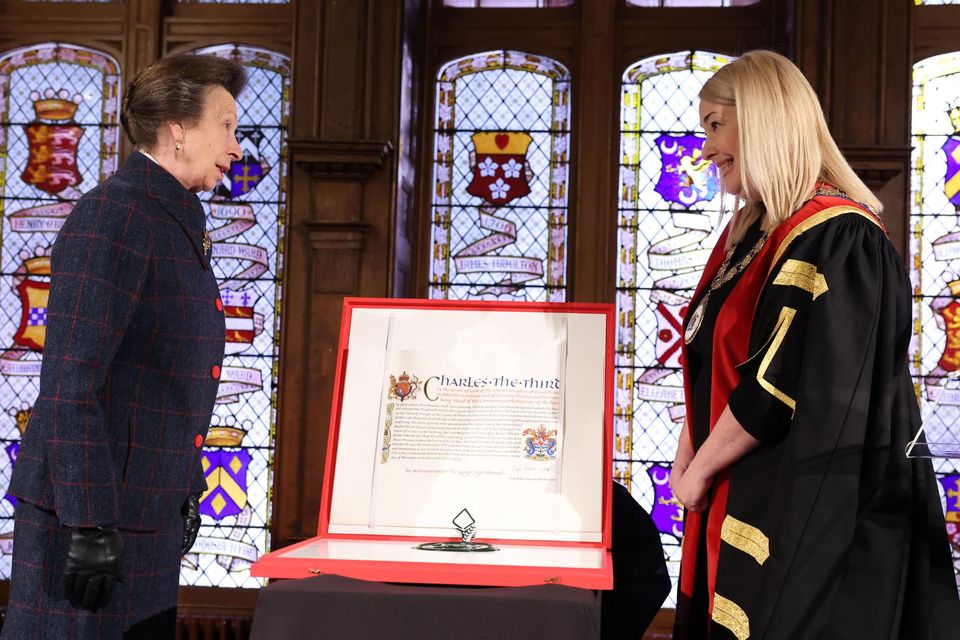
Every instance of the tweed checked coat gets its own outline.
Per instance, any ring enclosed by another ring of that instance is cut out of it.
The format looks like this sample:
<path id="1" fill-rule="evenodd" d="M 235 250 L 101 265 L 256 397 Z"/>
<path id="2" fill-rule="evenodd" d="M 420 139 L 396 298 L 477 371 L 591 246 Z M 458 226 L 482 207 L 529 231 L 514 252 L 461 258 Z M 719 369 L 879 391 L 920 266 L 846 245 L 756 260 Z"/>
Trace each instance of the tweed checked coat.
<path id="1" fill-rule="evenodd" d="M 39 391 L 8 491 L 31 506 L 33 521 L 47 512 L 62 527 L 118 525 L 125 542 L 125 581 L 122 596 L 104 610 L 106 617 L 122 616 L 124 627 L 176 604 L 179 542 L 182 531 L 180 508 L 188 495 L 206 490 L 201 453 L 217 391 L 224 349 L 224 318 L 218 288 L 203 241 L 206 220 L 199 199 L 159 165 L 135 152 L 117 173 L 80 199 L 60 232 L 52 252 L 48 320 Z M 35 615 L 46 607 L 71 609 L 59 587 L 59 571 L 65 549 L 51 549 L 49 523 L 18 523 L 15 531 L 11 613 L 15 615 L 18 601 Z M 37 584 L 42 593 L 19 593 L 26 567 L 17 564 L 20 549 L 25 563 L 40 564 L 55 577 L 49 585 Z M 135 546 L 148 539 L 154 556 L 159 548 L 176 550 L 139 580 Z M 146 584 L 162 575 L 166 585 Z M 89 615 L 75 608 L 74 615 Z"/>

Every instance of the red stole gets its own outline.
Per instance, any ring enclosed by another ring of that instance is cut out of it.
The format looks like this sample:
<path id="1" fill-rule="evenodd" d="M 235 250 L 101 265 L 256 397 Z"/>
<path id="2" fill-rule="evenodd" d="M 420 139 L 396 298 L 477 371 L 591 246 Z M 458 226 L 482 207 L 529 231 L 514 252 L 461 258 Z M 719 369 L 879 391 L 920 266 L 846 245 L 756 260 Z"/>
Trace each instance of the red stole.
<path id="1" fill-rule="evenodd" d="M 786 221 L 777 227 L 743 273 L 723 304 L 716 321 L 713 338 L 710 425 L 711 431 L 727 405 L 729 395 L 741 379 L 734 366 L 747 361 L 752 324 L 757 304 L 775 260 L 781 257 L 778 251 L 791 231 L 806 221 L 813 225 L 821 221 L 809 219 L 828 208 L 854 205 L 849 199 L 829 196 L 818 196 L 809 201 Z M 729 473 L 723 470 L 714 480 L 709 510 L 706 514 L 690 512 L 686 514 L 682 553 L 680 591 L 687 596 L 692 596 L 700 528 L 706 516 L 706 537 L 707 583 L 709 594 L 709 616 L 712 612 L 716 580 L 721 528 L 726 512 L 726 505 L 729 486 Z M 707 263 L 693 299 L 698 299 L 716 275 L 725 257 L 725 244 L 730 228 L 728 224 L 718 241 Z M 688 424 L 692 425 L 691 388 L 687 367 L 686 342 L 681 343 L 687 418 Z M 863 213 L 874 220 L 874 215 Z"/>

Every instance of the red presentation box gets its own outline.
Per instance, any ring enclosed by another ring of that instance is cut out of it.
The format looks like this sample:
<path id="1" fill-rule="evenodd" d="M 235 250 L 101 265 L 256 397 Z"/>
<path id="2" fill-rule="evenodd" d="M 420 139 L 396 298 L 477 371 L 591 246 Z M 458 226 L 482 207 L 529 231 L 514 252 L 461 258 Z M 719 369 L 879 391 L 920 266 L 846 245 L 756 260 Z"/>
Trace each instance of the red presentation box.
<path id="1" fill-rule="evenodd" d="M 386 582 L 504 586 L 556 583 L 591 589 L 612 589 L 611 538 L 611 486 L 614 326 L 614 305 L 346 298 L 344 304 L 317 537 L 264 555 L 250 570 L 255 577 L 298 578 L 327 573 Z M 475 541 L 493 544 L 495 552 L 432 551 L 416 548 L 420 543 L 461 541 L 464 526 L 475 522 Z"/>

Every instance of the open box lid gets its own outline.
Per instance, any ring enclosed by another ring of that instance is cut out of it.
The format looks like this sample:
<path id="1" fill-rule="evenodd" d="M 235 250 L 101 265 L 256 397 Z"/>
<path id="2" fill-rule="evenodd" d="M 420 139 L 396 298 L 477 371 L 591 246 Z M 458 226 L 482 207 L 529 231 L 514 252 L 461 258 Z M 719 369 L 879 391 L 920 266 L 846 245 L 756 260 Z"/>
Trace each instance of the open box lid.
<path id="1" fill-rule="evenodd" d="M 346 298 L 344 307 L 318 530 L 316 539 L 263 556 L 257 575 L 281 576 L 269 568 L 271 555 L 282 554 L 288 563 L 295 557 L 326 561 L 325 570 L 340 572 L 356 563 L 405 564 L 457 564 L 459 578 L 446 580 L 420 568 L 418 581 L 476 584 L 518 584 L 514 580 L 464 579 L 464 565 L 481 566 L 560 566 L 575 574 L 581 569 L 609 571 L 612 437 L 613 305 L 517 303 Z M 465 508 L 477 525 L 477 540 L 494 542 L 505 554 L 455 554 L 410 550 L 417 541 L 456 539 L 453 520 Z M 383 580 L 407 581 L 380 571 L 361 575 Z"/>

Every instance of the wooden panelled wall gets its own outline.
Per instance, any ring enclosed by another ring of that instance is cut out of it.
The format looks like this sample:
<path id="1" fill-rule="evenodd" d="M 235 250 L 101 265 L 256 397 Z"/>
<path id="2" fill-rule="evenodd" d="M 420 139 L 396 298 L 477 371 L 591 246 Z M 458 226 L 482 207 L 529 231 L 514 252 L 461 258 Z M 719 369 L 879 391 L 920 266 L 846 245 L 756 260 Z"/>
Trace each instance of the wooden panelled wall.
<path id="1" fill-rule="evenodd" d="M 124 62 L 125 78 L 162 54 L 228 41 L 267 48 L 293 56 L 293 89 L 288 149 L 290 175 L 272 540 L 275 548 L 315 535 L 343 296 L 425 296 L 428 265 L 435 75 L 447 59 L 500 47 L 555 57 L 572 71 L 572 129 L 570 203 L 569 299 L 577 302 L 614 300 L 619 84 L 622 71 L 634 61 L 655 54 L 693 48 L 734 54 L 753 47 L 774 48 L 794 58 L 815 87 L 839 144 L 887 206 L 886 221 L 897 247 L 905 251 L 910 152 L 909 125 L 911 64 L 919 59 L 959 48 L 960 7 L 914 7 L 911 0 L 764 0 L 757 6 L 722 9 L 650 9 L 627 7 L 622 0 L 581 0 L 569 8 L 461 10 L 441 8 L 439 0 L 294 0 L 288 5 L 192 5 L 163 0 L 128 0 L 101 5 L 0 1 L 0 50 L 57 39 L 105 50 Z M 182 590 L 183 615 L 250 615 L 256 593 L 197 588 Z"/>

